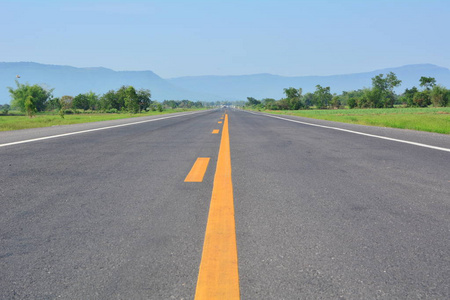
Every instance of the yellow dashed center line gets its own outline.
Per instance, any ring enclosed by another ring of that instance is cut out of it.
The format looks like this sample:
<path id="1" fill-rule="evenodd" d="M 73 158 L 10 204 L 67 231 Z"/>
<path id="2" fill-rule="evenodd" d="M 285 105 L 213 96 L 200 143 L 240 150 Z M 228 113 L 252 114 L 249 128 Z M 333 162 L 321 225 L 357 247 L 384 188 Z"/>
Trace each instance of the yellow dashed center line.
<path id="1" fill-rule="evenodd" d="M 210 159 L 211 158 L 205 157 L 198 157 L 196 161 L 188 174 L 185 179 L 184 182 L 202 182 L 203 180 L 204 175 L 207 169 Z"/>
<path id="2" fill-rule="evenodd" d="M 219 133 L 219 129 L 216 129 L 212 131 L 212 134 L 218 134 Z"/>
<path id="3" fill-rule="evenodd" d="M 197 283 L 195 299 L 199 300 L 208 299 L 240 299 L 239 286 L 238 263 L 235 224 L 233 191 L 231 173 L 231 162 L 228 123 L 228 115 L 225 115 L 217 164 L 207 225 L 206 230 L 202 256 Z"/>

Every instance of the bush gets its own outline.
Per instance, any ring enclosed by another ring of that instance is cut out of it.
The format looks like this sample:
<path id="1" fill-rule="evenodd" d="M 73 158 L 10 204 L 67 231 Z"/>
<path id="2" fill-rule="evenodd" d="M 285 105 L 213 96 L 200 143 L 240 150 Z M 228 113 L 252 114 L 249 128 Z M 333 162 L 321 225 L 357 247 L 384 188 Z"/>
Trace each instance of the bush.
<path id="1" fill-rule="evenodd" d="M 40 86 L 36 84 L 31 86 L 28 83 L 24 84 L 19 83 L 16 79 L 17 88 L 8 87 L 8 89 L 12 99 L 11 102 L 11 107 L 20 109 L 23 112 L 31 113 L 30 109 L 32 108 L 32 111 L 36 112 L 45 111 L 46 102 L 51 98 L 51 94 L 54 89 L 47 90 Z M 28 104 L 26 105 L 27 100 Z"/>
<path id="2" fill-rule="evenodd" d="M 111 108 L 113 109 L 106 110 L 106 113 L 119 113 L 119 111 L 115 108 Z"/>
<path id="3" fill-rule="evenodd" d="M 7 104 L 6 104 L 2 106 L 2 112 L 4 115 L 8 115 L 10 108 L 11 107 Z"/>
<path id="4" fill-rule="evenodd" d="M 357 105 L 357 100 L 354 98 L 352 97 L 348 99 L 347 103 L 350 109 L 352 109 L 356 107 Z"/>
<path id="5" fill-rule="evenodd" d="M 430 95 L 431 100 L 432 104 L 436 107 L 446 107 L 449 100 L 448 97 L 449 94 L 447 89 L 440 85 L 437 85 L 432 88 Z"/>
<path id="6" fill-rule="evenodd" d="M 413 100 L 414 104 L 420 107 L 427 107 L 431 102 L 430 98 L 428 94 L 428 91 L 422 91 L 414 94 Z"/>

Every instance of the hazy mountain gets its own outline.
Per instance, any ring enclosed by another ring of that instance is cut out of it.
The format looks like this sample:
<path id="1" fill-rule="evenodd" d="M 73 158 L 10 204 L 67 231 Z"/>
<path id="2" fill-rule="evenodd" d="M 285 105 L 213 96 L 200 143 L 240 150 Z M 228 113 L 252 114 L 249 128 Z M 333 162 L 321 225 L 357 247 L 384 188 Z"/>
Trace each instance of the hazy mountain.
<path id="1" fill-rule="evenodd" d="M 386 74 L 392 70 L 403 83 L 397 92 L 401 92 L 413 86 L 419 86 L 419 80 L 421 76 L 433 77 L 442 85 L 450 88 L 450 69 L 428 64 L 409 65 L 401 67 L 378 70 L 370 72 L 344 75 L 288 77 L 268 74 L 261 74 L 237 76 L 198 76 L 163 79 L 151 71 L 115 71 L 104 68 L 77 68 L 68 66 L 48 65 L 29 62 L 19 62 L 17 63 L 0 63 L 0 104 L 9 103 L 10 97 L 7 90 L 8 86 L 15 87 L 16 75 L 21 75 L 19 82 L 33 84 L 40 84 L 50 88 L 54 88 L 54 96 L 72 95 L 72 96 L 91 91 L 102 94 L 112 89 L 116 90 L 123 85 L 132 85 L 136 88 L 145 88 L 151 90 L 153 100 L 162 101 L 168 99 L 179 100 L 188 99 L 193 101 L 244 100 L 250 96 L 258 99 L 269 98 L 279 99 L 283 97 L 283 89 L 288 87 L 303 88 L 303 92 L 313 92 L 317 84 L 330 87 L 333 94 L 371 86 L 371 78 L 379 74 Z"/>
<path id="2" fill-rule="evenodd" d="M 29 62 L 19 62 L 17 63 L 0 63 L 0 104 L 9 103 L 10 98 L 7 87 L 15 87 L 16 74 L 21 76 L 18 80 L 22 83 L 37 84 L 50 88 L 54 88 L 53 95 L 59 97 L 65 95 L 75 96 L 79 94 L 91 91 L 102 94 L 112 89 L 117 90 L 123 85 L 133 85 L 136 89 L 144 88 L 151 89 L 152 99 L 162 101 L 166 99 L 192 99 L 207 100 L 220 97 L 207 95 L 175 86 L 166 80 L 160 77 L 151 71 L 114 71 L 110 69 L 102 68 L 77 68 L 69 66 L 48 65 Z"/>
<path id="3" fill-rule="evenodd" d="M 407 88 L 414 86 L 419 87 L 419 80 L 421 76 L 434 77 L 439 84 L 450 87 L 450 70 L 445 68 L 430 64 L 418 64 L 416 65 L 408 65 L 401 67 L 377 70 L 370 72 L 350 74 L 346 75 L 316 76 L 287 77 L 268 74 L 261 74 L 237 76 L 204 76 L 182 77 L 169 79 L 169 82 L 177 86 L 187 88 L 201 92 L 219 94 L 230 100 L 242 100 L 249 96 L 259 99 L 264 98 L 272 98 L 279 99 L 283 97 L 283 89 L 289 87 L 302 88 L 304 93 L 314 91 L 317 84 L 324 86 L 330 86 L 332 93 L 338 93 L 372 86 L 371 78 L 379 74 L 387 74 L 392 70 L 403 83 L 396 91 L 402 93 Z"/>

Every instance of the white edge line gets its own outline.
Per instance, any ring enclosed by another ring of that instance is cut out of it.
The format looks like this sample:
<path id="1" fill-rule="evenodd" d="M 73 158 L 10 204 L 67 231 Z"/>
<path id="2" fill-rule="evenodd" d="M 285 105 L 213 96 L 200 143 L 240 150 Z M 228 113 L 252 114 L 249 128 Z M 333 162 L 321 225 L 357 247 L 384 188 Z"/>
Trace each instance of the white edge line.
<path id="1" fill-rule="evenodd" d="M 79 134 L 97 131 L 109 129 L 114 128 L 123 127 L 133 125 L 150 122 L 166 119 L 184 116 L 197 113 L 203 112 L 205 111 L 201 111 L 199 112 L 190 112 L 182 114 L 172 115 L 154 119 L 134 122 L 130 123 L 116 125 L 104 127 L 85 130 L 67 133 L 50 136 L 43 137 L 13 142 L 8 143 L 0 144 L 0 147 L 3 147 L 32 142 L 39 141 L 56 138 Z"/>
<path id="2" fill-rule="evenodd" d="M 300 121 L 289 119 L 273 115 L 258 113 L 251 112 L 245 111 L 248 113 L 270 117 L 283 120 L 306 125 L 317 127 L 341 131 L 360 135 L 377 138 L 392 141 L 408 144 L 423 147 L 441 151 L 450 152 L 450 149 L 448 148 L 439 147 L 420 143 L 403 140 L 397 139 L 381 136 L 365 133 L 351 130 L 341 128 L 322 125 L 311 123 Z"/>

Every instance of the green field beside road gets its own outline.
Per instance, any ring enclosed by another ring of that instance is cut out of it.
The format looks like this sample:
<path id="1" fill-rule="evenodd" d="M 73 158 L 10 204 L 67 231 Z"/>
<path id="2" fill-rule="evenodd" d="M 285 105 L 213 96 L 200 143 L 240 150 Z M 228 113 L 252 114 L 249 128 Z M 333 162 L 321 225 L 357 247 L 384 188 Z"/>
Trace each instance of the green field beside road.
<path id="1" fill-rule="evenodd" d="M 450 107 L 440 107 L 438 108 L 399 108 L 377 109 L 346 109 L 324 110 L 309 110 L 279 111 L 265 110 L 266 113 L 297 116 L 318 119 L 363 125 L 387 127 L 425 131 L 446 134 L 450 134 Z"/>
<path id="2" fill-rule="evenodd" d="M 63 119 L 57 114 L 51 114 L 47 113 L 39 114 L 31 118 L 22 114 L 22 115 L 11 114 L 9 115 L 0 115 L 0 131 L 5 131 L 45 127 L 76 124 L 94 122 L 112 120 L 128 118 L 148 116 L 159 115 L 179 112 L 200 110 L 198 109 L 168 109 L 161 112 L 157 111 L 153 111 L 137 114 L 121 113 L 117 114 L 105 113 L 92 113 L 66 114 Z"/>

